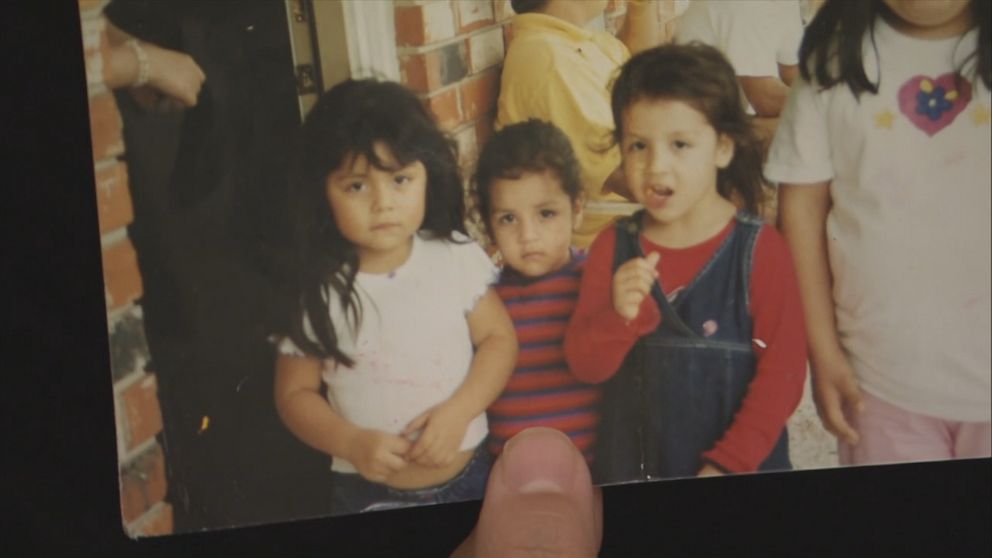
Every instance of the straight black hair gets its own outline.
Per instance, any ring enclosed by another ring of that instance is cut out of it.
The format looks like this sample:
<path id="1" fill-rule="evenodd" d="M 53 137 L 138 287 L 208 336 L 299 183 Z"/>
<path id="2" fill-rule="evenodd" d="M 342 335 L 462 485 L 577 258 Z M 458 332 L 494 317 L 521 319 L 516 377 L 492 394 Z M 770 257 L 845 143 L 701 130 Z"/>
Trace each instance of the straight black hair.
<path id="1" fill-rule="evenodd" d="M 381 170 L 391 170 L 375 152 L 375 144 L 384 143 L 401 167 L 419 161 L 426 167 L 427 180 L 424 221 L 420 229 L 435 238 L 454 239 L 454 232 L 465 233 L 463 189 L 455 142 L 439 129 L 433 117 L 413 93 L 398 83 L 373 80 L 348 80 L 324 92 L 303 123 L 290 178 L 290 207 L 293 212 L 296 277 L 295 296 L 298 306 L 288 331 L 290 339 L 304 352 L 320 358 L 331 358 L 349 367 L 355 362 L 338 347 L 338 336 L 330 319 L 329 302 L 335 295 L 357 329 L 361 319 L 361 306 L 354 287 L 359 261 L 357 248 L 340 233 L 329 206 L 326 182 L 329 174 L 359 155 Z M 310 336 L 304 328 L 304 319 L 309 321 L 316 339 Z"/>
<path id="2" fill-rule="evenodd" d="M 863 42 L 866 35 L 870 36 L 874 47 L 873 28 L 877 17 L 896 17 L 881 0 L 827 0 L 807 27 L 801 45 L 799 54 L 801 74 L 807 81 L 814 77 L 820 87 L 829 88 L 839 83 L 845 83 L 856 97 L 866 91 L 876 95 L 878 89 L 877 77 L 874 81 L 866 74 L 863 62 Z M 971 60 L 975 62 L 973 76 L 981 79 L 987 88 L 992 87 L 992 40 L 990 36 L 990 0 L 971 0 L 970 7 L 973 21 L 979 30 L 976 50 L 960 62 L 959 73 Z"/>
<path id="3" fill-rule="evenodd" d="M 611 104 L 614 121 L 613 144 L 620 144 L 623 136 L 623 112 L 639 100 L 676 100 L 686 103 L 702 113 L 718 134 L 724 134 L 734 142 L 734 155 L 729 165 L 717 172 L 717 191 L 725 199 L 740 202 L 747 211 L 756 214 L 760 211 L 764 196 L 762 170 L 762 145 L 745 110 L 734 69 L 718 49 L 708 45 L 695 42 L 686 45 L 666 44 L 638 53 L 625 63 L 613 86 Z"/>

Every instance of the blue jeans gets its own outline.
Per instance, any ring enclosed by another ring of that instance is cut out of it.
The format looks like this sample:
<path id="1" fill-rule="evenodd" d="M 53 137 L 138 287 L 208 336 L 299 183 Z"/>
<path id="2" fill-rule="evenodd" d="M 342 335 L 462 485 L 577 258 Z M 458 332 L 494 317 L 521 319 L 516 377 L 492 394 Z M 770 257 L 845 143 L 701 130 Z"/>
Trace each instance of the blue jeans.
<path id="1" fill-rule="evenodd" d="M 456 476 L 443 484 L 419 489 L 407 490 L 396 489 L 383 484 L 371 482 L 356 473 L 346 473 L 332 472 L 331 514 L 336 515 L 352 514 L 430 504 L 445 503 L 482 499 L 492 463 L 492 459 L 483 440 L 478 446 L 469 462 Z"/>

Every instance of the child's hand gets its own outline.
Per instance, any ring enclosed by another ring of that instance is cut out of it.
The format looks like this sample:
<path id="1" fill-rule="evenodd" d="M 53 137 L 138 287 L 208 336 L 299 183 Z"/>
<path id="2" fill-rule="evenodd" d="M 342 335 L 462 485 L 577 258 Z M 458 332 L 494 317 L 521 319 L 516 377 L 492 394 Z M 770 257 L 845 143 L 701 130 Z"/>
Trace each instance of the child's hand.
<path id="1" fill-rule="evenodd" d="M 626 262 L 618 268 L 613 278 L 612 289 L 613 304 L 616 311 L 625 321 L 630 322 L 637 318 L 641 303 L 649 293 L 658 275 L 656 268 L 661 256 L 655 251 L 643 258 L 635 258 Z"/>
<path id="2" fill-rule="evenodd" d="M 847 420 L 846 411 L 860 412 L 863 407 L 862 396 L 853 371 L 843 355 L 838 355 L 828 360 L 810 364 L 813 372 L 812 380 L 813 394 L 818 413 L 825 428 L 834 435 L 849 444 L 857 444 L 860 438 L 858 433 Z"/>
<path id="3" fill-rule="evenodd" d="M 361 476 L 372 482 L 382 483 L 395 473 L 406 467 L 407 461 L 404 457 L 411 447 L 411 443 L 403 437 L 378 430 L 363 429 L 355 437 L 351 445 L 352 452 L 346 457 L 356 468 Z"/>
<path id="4" fill-rule="evenodd" d="M 472 417 L 468 417 L 446 401 L 426 411 L 411 421 L 401 434 L 408 438 L 420 430 L 420 434 L 407 455 L 407 459 L 420 465 L 434 467 L 443 467 L 451 464 L 454 460 L 466 431 L 468 423 Z"/>

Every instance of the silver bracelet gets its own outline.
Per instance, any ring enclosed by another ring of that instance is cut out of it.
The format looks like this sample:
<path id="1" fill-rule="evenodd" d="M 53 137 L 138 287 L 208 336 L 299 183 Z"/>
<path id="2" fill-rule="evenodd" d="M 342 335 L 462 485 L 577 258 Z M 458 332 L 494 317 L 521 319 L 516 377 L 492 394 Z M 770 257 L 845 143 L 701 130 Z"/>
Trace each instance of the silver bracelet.
<path id="1" fill-rule="evenodd" d="M 136 81 L 132 85 L 136 87 L 142 86 L 148 83 L 150 76 L 150 71 L 149 62 L 147 54 L 141 45 L 137 40 L 132 38 L 126 41 L 127 45 L 132 49 L 136 57 L 138 65 L 138 73 Z"/>

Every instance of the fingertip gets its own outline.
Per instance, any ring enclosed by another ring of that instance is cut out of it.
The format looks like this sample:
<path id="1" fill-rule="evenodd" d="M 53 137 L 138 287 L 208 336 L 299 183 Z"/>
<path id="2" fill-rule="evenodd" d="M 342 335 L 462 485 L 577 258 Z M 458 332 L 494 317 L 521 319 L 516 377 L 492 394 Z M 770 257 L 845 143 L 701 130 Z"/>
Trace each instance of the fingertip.
<path id="1" fill-rule="evenodd" d="M 513 491 L 523 493 L 542 491 L 562 492 L 570 489 L 574 482 L 582 457 L 569 438 L 558 430 L 546 428 L 532 428 L 522 432 L 510 440 L 505 446 L 499 463 L 506 486 Z"/>
<path id="2" fill-rule="evenodd" d="M 493 467 L 479 519 L 475 544 L 477 556 L 539 555 L 556 556 L 595 556 L 602 539 L 601 513 L 594 509 L 602 501 L 594 493 L 585 461 L 570 439 L 560 431 L 539 427 L 525 430 L 510 440 Z"/>
<path id="3" fill-rule="evenodd" d="M 858 444 L 860 440 L 860 437 L 855 431 L 848 429 L 844 437 L 846 443 L 853 446 Z"/>

